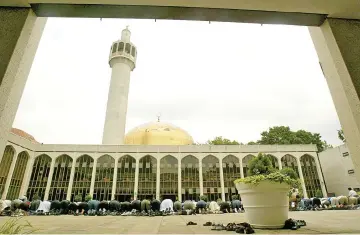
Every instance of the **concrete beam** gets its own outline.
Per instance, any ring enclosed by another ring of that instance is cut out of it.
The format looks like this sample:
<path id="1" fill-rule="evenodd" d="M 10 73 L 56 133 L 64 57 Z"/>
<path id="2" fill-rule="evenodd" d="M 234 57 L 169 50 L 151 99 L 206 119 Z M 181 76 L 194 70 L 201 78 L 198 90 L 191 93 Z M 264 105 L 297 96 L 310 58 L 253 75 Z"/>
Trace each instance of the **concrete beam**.
<path id="1" fill-rule="evenodd" d="M 250 10 L 232 9 L 189 7 L 160 6 L 128 5 L 104 5 L 82 4 L 32 4 L 31 6 L 36 14 L 43 17 L 78 17 L 101 18 L 122 18 L 145 19 L 187 20 L 204 21 L 233 22 L 250 23 L 271 24 L 303 25 L 308 26 L 320 26 L 326 18 L 326 14 L 315 14 L 291 12 L 261 11 Z"/>

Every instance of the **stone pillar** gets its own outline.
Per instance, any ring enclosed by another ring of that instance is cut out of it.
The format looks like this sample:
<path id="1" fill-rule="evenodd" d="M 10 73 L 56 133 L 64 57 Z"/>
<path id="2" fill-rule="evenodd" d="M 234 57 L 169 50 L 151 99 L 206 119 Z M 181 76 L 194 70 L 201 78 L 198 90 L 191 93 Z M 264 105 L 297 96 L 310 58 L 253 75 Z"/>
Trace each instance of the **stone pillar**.
<path id="1" fill-rule="evenodd" d="M 202 159 L 200 159 L 199 162 L 199 180 L 200 192 L 200 196 L 201 196 L 205 195 L 203 193 L 203 180 L 202 165 Z"/>
<path id="2" fill-rule="evenodd" d="M 138 190 L 139 172 L 139 159 L 136 159 L 135 177 L 134 188 L 134 200 L 138 199 L 137 198 Z"/>
<path id="3" fill-rule="evenodd" d="M 27 191 L 31 177 L 32 172 L 33 168 L 33 166 L 35 159 L 35 153 L 33 152 L 29 154 L 30 156 L 28 160 L 24 175 L 23 181 L 20 190 L 19 197 L 24 196 L 26 196 L 27 192 Z"/>
<path id="4" fill-rule="evenodd" d="M 298 168 L 300 178 L 301 182 L 302 190 L 303 190 L 303 194 L 304 198 L 308 198 L 307 192 L 306 189 L 303 175 L 301 165 L 300 159 L 297 157 L 296 157 Z"/>
<path id="5" fill-rule="evenodd" d="M 178 201 L 182 202 L 182 179 L 181 181 L 182 177 L 181 164 L 181 160 L 182 159 L 178 160 Z"/>
<path id="6" fill-rule="evenodd" d="M 92 198 L 94 193 L 95 180 L 96 176 L 97 164 L 98 157 L 97 156 L 94 160 L 93 165 L 92 174 L 91 183 L 89 195 L 90 194 Z"/>
<path id="7" fill-rule="evenodd" d="M 5 147 L 8 140 L 9 133 L 11 129 L 31 67 L 47 20 L 47 18 L 38 18 L 30 8 L 22 8 L 0 7 L 0 33 L 1 37 L 0 50 L 0 132 L 0 153 L 4 152 Z M 0 162 L 3 155 L 0 154 Z"/>
<path id="8" fill-rule="evenodd" d="M 360 75 L 360 20 L 332 19 L 328 19 L 319 27 L 309 27 L 310 34 L 317 52 L 322 69 L 330 90 L 339 119 L 345 135 L 354 166 L 357 180 L 360 181 L 360 90 L 360 85 L 359 81 Z"/>
<path id="9" fill-rule="evenodd" d="M 280 158 L 277 157 L 279 168 L 280 171 L 282 168 L 281 156 Z"/>
<path id="10" fill-rule="evenodd" d="M 242 156 L 239 160 L 240 168 L 240 174 L 241 178 L 244 178 L 243 164 L 242 160 L 243 158 Z"/>
<path id="11" fill-rule="evenodd" d="M 112 191 L 111 200 L 115 200 L 116 186 L 117 180 L 117 176 L 118 162 L 118 158 L 115 159 L 114 171 L 113 178 Z"/>
<path id="12" fill-rule="evenodd" d="M 157 165 L 156 180 L 156 199 L 159 200 L 160 200 L 160 172 L 161 174 L 160 170 L 161 172 L 160 165 L 160 159 L 157 159 Z"/>
<path id="13" fill-rule="evenodd" d="M 4 200 L 6 199 L 9 188 L 11 181 L 13 173 L 16 163 L 18 156 L 18 154 L 21 152 L 16 151 L 9 170 L 6 182 L 5 184 L 3 193 L 1 199 Z"/>
<path id="14" fill-rule="evenodd" d="M 323 197 L 327 197 L 327 191 L 325 185 L 325 184 L 322 173 L 318 158 L 316 152 L 314 158 L 316 165 L 317 171 L 320 183 L 322 192 L 323 193 Z"/>
<path id="15" fill-rule="evenodd" d="M 77 158 L 73 158 L 72 166 L 70 176 L 69 183 L 68 187 L 66 200 L 71 200 L 72 188 L 74 179 L 76 164 Z"/>
<path id="16" fill-rule="evenodd" d="M 47 182 L 47 184 L 44 197 L 44 201 L 48 200 L 49 196 L 50 189 L 53 175 L 54 169 L 56 158 L 54 158 L 56 157 L 52 158 L 52 161 L 50 166 L 50 170 Z"/>
<path id="17" fill-rule="evenodd" d="M 225 194 L 224 179 L 223 170 L 222 159 L 219 160 L 220 176 L 221 191 L 221 195 L 222 201 L 225 201 Z"/>

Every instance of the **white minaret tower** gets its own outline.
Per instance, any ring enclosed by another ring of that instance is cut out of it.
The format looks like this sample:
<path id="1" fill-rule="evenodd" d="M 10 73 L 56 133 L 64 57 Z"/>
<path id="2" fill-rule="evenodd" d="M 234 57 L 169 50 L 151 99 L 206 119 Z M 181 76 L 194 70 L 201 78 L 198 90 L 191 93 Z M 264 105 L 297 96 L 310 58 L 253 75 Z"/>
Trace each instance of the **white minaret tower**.
<path id="1" fill-rule="evenodd" d="M 130 73 L 135 68 L 137 53 L 136 47 L 130 42 L 131 33 L 128 28 L 122 30 L 121 39 L 113 43 L 110 51 L 109 62 L 112 72 L 108 98 L 106 116 L 103 134 L 103 144 L 116 145 L 122 145 L 124 142 L 125 129 L 127 112 L 130 77 Z"/>

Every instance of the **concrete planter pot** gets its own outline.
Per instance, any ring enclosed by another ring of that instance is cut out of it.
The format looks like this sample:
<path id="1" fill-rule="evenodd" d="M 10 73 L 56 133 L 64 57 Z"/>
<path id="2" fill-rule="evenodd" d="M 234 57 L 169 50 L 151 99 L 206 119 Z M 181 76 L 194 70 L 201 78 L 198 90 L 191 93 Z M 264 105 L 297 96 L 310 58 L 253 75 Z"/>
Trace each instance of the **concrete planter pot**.
<path id="1" fill-rule="evenodd" d="M 263 181 L 256 185 L 241 183 L 236 183 L 236 187 L 240 195 L 244 206 L 245 211 L 245 215 L 248 221 L 253 227 L 257 228 L 270 229 L 274 229 L 283 228 L 286 220 L 288 219 L 289 203 L 288 193 L 290 188 L 288 184 L 284 183 L 275 182 L 269 181 Z"/>

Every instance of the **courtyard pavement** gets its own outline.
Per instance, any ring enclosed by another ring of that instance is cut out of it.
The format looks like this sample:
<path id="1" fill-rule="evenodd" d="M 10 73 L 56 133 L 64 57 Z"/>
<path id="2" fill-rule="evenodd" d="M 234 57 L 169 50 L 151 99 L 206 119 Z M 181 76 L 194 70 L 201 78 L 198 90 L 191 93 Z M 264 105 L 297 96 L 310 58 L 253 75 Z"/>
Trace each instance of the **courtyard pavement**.
<path id="1" fill-rule="evenodd" d="M 226 234 L 236 234 L 235 232 L 219 231 L 212 231 L 210 227 L 204 227 L 203 224 L 207 221 L 226 224 L 230 222 L 245 222 L 245 214 L 223 214 L 180 216 L 182 215 L 172 216 L 141 217 L 129 216 L 105 216 L 101 217 L 87 216 L 72 216 L 68 215 L 62 216 L 28 216 L 21 219 L 22 223 L 26 220 L 38 230 L 35 234 Z M 290 234 L 320 234 L 360 233 L 360 210 L 354 210 L 350 211 L 317 211 L 295 212 L 289 212 L 289 218 L 305 220 L 308 225 L 297 230 L 262 230 L 256 229 L 255 233 L 271 234 L 275 233 Z M 0 217 L 0 226 L 7 220 L 12 217 Z M 191 226 L 185 226 L 190 220 L 198 224 Z"/>

